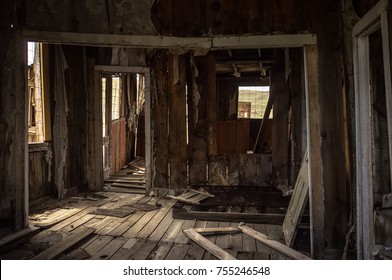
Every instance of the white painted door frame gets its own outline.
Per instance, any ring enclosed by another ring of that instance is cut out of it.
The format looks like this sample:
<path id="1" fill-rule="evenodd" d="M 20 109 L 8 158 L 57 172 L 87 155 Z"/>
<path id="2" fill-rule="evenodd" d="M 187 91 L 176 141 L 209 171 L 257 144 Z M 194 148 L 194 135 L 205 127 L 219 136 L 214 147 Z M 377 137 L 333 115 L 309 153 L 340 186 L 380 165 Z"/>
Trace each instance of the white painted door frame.
<path id="1" fill-rule="evenodd" d="M 372 148 L 371 131 L 372 125 L 372 105 L 370 88 L 369 43 L 369 36 L 376 31 L 381 29 L 382 39 L 382 47 L 384 66 L 386 100 L 389 146 L 389 158 L 392 159 L 392 101 L 391 78 L 390 55 L 388 32 L 388 13 L 387 15 L 388 4 L 388 0 L 381 0 L 353 27 L 354 57 L 355 106 L 356 124 L 356 176 L 357 196 L 356 194 L 357 208 L 356 212 L 357 220 L 357 253 L 359 259 L 372 259 L 371 248 L 374 243 L 373 208 L 373 189 Z M 390 171 L 392 176 L 392 165 L 390 162 Z"/>

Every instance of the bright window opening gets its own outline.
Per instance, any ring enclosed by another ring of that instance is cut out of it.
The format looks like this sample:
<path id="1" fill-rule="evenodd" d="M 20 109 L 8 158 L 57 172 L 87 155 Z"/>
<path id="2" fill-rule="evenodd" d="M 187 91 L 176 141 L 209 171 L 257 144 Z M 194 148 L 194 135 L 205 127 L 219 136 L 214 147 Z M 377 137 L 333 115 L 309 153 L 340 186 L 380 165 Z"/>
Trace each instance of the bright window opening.
<path id="1" fill-rule="evenodd" d="M 112 115 L 112 120 L 115 120 L 120 118 L 120 77 L 113 77 L 112 80 Z"/>
<path id="2" fill-rule="evenodd" d="M 267 105 L 269 97 L 270 91 L 270 86 L 239 86 L 238 105 L 238 118 L 261 119 L 263 118 Z M 269 119 L 272 119 L 272 109 L 269 115 Z"/>
<path id="3" fill-rule="evenodd" d="M 42 143 L 44 140 L 44 118 L 43 101 L 42 83 L 41 54 L 41 43 L 29 42 L 28 41 L 27 46 L 28 53 L 27 54 L 28 63 L 27 67 L 28 101 L 28 143 Z"/>

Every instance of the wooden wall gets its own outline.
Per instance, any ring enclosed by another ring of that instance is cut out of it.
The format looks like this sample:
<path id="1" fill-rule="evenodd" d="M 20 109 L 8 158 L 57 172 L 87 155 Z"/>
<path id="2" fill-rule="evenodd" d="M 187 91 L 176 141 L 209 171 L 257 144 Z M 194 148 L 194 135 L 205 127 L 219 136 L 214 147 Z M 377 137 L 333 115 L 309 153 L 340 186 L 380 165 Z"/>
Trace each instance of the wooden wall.
<path id="1" fill-rule="evenodd" d="M 261 120 L 255 119 L 237 119 L 239 120 L 221 121 L 217 121 L 217 148 L 218 154 L 227 153 L 245 153 L 252 150 L 254 146 L 257 135 L 261 122 Z M 272 151 L 273 140 L 272 137 L 273 119 L 266 121 L 266 128 L 264 132 L 263 142 L 261 144 L 261 153 L 267 153 Z"/>
<path id="2" fill-rule="evenodd" d="M 52 160 L 52 156 L 51 148 L 49 142 L 44 144 L 30 144 L 29 147 L 29 200 L 32 201 L 48 196 L 52 196 L 54 194 L 54 190 L 52 184 L 52 174 L 51 170 L 52 166 L 51 162 Z"/>
<path id="3" fill-rule="evenodd" d="M 310 125 L 312 132 L 312 154 L 310 158 L 315 165 L 314 187 L 311 198 L 314 206 L 313 219 L 318 222 L 312 230 L 315 237 L 315 257 L 323 258 L 323 247 L 343 248 L 348 217 L 347 204 L 349 190 L 346 181 L 345 170 L 342 95 L 343 82 L 342 69 L 342 59 L 339 0 L 310 1 L 290 0 L 264 1 L 254 0 L 245 1 L 227 0 L 184 1 L 178 0 L 143 1 L 133 0 L 109 1 L 110 9 L 105 9 L 103 2 L 78 1 L 43 0 L 37 1 L 28 0 L 24 1 L 7 1 L 0 13 L 1 35 L 1 75 L 3 81 L 11 81 L 1 85 L 2 109 L 1 116 L 2 122 L 0 147 L 5 147 L 0 153 L 0 176 L 2 199 L 2 210 L 14 217 L 16 228 L 22 228 L 25 224 L 23 189 L 27 176 L 16 176 L 15 169 L 26 175 L 26 162 L 25 125 L 25 106 L 23 91 L 23 60 L 24 55 L 19 30 L 26 29 L 41 31 L 70 32 L 113 34 L 139 34 L 196 36 L 201 35 L 297 33 L 302 31 L 317 34 L 317 48 L 307 48 L 315 65 L 310 69 L 315 73 L 310 94 L 313 115 Z M 214 142 L 208 142 L 209 152 L 215 155 Z M 209 126 L 208 134 L 214 135 L 214 128 Z"/>
<path id="4" fill-rule="evenodd" d="M 126 148 L 126 124 L 124 118 L 120 118 L 110 122 L 110 156 L 111 170 L 111 174 L 115 174 L 125 165 L 127 161 Z"/>

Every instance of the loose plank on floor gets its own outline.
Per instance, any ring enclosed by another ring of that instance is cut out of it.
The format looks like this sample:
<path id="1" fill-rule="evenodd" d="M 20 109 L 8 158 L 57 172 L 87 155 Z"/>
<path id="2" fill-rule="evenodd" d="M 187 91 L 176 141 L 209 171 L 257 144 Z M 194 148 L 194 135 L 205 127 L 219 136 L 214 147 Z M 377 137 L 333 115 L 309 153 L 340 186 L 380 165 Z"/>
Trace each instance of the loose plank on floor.
<path id="1" fill-rule="evenodd" d="M 56 257 L 85 238 L 94 233 L 95 230 L 90 228 L 83 228 L 77 231 L 76 231 L 71 235 L 67 237 L 61 242 L 52 246 L 46 250 L 34 257 L 33 259 L 44 260 L 54 259 Z"/>

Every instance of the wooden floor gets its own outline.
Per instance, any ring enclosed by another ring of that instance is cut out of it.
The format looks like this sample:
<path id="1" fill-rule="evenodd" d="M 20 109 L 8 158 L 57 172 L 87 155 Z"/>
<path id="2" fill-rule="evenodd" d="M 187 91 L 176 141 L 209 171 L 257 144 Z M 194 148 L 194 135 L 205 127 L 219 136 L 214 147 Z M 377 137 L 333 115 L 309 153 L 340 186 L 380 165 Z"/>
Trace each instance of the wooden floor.
<path id="1" fill-rule="evenodd" d="M 235 226 L 239 223 L 192 220 L 181 220 L 172 218 L 172 206 L 176 203 L 172 199 L 147 196 L 143 194 L 124 193 L 109 191 L 97 193 L 95 197 L 83 196 L 66 199 L 53 205 L 30 217 L 31 223 L 37 223 L 47 227 L 31 237 L 2 249 L 0 259 L 30 259 L 63 240 L 84 227 L 96 229 L 94 233 L 88 236 L 75 245 L 64 250 L 56 259 L 98 259 L 171 260 L 216 259 L 211 254 L 189 239 L 181 230 L 190 228 L 221 227 Z M 243 234 L 233 234 L 207 236 L 210 240 L 238 259 L 280 259 L 285 258 L 261 243 Z M 160 209 L 147 212 L 139 210 L 123 218 L 93 214 L 89 213 L 98 208 L 113 209 L 136 202 L 160 205 Z M 258 231 L 267 235 L 281 232 L 281 225 L 246 224 Z"/>

